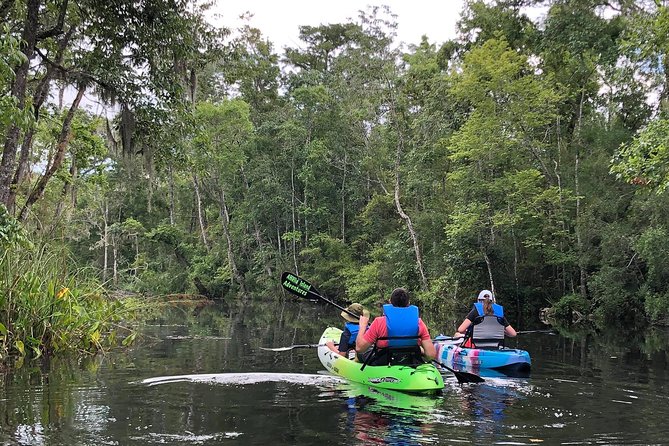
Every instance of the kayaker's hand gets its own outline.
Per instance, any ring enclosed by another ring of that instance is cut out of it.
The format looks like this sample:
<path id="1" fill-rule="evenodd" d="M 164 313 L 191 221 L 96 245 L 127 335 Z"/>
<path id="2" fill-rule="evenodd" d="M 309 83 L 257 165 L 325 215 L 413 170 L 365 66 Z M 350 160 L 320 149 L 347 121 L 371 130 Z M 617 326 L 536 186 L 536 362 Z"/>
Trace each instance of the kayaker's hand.
<path id="1" fill-rule="evenodd" d="M 369 321 L 369 316 L 364 316 L 364 315 L 359 317 L 359 321 L 360 331 L 366 331 Z"/>
<path id="2" fill-rule="evenodd" d="M 453 338 L 460 338 L 464 337 L 464 334 L 463 334 L 459 332 L 455 332 L 455 335 L 454 333 Z"/>

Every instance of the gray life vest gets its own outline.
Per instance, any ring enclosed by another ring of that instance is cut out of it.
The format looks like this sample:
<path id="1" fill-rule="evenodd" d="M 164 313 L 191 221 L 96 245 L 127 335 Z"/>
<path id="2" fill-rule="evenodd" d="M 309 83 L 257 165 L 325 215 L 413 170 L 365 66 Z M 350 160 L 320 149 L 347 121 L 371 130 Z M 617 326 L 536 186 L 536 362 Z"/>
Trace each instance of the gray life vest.
<path id="1" fill-rule="evenodd" d="M 472 327 L 473 331 L 472 336 L 475 345 L 479 348 L 494 347 L 503 346 L 505 335 L 505 328 L 503 324 L 504 310 L 502 306 L 497 304 L 492 304 L 493 311 L 493 315 L 485 315 L 482 303 L 476 303 L 475 306 L 479 315 L 474 322 Z"/>

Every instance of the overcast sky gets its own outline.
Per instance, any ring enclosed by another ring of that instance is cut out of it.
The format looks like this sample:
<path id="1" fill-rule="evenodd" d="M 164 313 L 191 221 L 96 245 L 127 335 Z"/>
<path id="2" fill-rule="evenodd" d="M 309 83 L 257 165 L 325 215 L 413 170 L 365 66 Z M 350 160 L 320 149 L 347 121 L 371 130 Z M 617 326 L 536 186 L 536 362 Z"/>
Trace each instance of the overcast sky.
<path id="1" fill-rule="evenodd" d="M 318 26 L 322 24 L 339 23 L 345 22 L 349 18 L 357 18 L 358 10 L 366 10 L 367 5 L 388 5 L 393 13 L 397 15 L 398 33 L 397 39 L 408 44 L 418 44 L 423 34 L 427 35 L 431 43 L 441 43 L 456 36 L 455 28 L 462 6 L 463 0 L 287 0 L 215 0 L 215 12 L 223 16 L 215 21 L 219 25 L 234 29 L 242 24 L 238 17 L 247 10 L 255 15 L 249 23 L 258 29 L 275 44 L 275 50 L 280 53 L 284 46 L 299 46 L 298 27 L 302 25 Z"/>

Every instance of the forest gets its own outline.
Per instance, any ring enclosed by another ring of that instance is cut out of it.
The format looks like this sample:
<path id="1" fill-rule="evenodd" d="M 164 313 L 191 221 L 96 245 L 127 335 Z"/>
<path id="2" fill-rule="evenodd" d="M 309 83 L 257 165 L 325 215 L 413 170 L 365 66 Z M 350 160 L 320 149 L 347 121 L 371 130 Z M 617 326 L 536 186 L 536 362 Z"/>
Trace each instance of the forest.
<path id="1" fill-rule="evenodd" d="M 462 317 L 480 289 L 491 288 L 519 326 L 545 320 L 599 327 L 666 325 L 669 306 L 669 196 L 669 7 L 666 0 L 467 0 L 458 25 L 458 38 L 444 42 L 396 42 L 397 18 L 387 6 L 368 7 L 349 22 L 300 27 L 300 46 L 279 49 L 250 24 L 234 31 L 211 25 L 209 5 L 183 0 L 2 0 L 0 4 L 0 137 L 3 145 L 0 174 L 0 355 L 38 355 L 69 349 L 89 351 L 133 339 L 121 322 L 152 296 L 197 295 L 234 305 L 256 297 L 280 295 L 279 275 L 289 270 L 308 278 L 324 295 L 339 302 L 360 302 L 375 308 L 396 286 L 406 287 L 423 311 Z M 532 8 L 543 11 L 537 19 L 527 14 Z"/>

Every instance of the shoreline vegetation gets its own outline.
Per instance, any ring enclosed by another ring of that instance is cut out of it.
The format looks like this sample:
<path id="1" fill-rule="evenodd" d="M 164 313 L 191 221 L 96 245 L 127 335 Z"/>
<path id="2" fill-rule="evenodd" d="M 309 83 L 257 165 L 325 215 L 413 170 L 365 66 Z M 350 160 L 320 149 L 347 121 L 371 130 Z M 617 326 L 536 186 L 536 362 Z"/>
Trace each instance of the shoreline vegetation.
<path id="1" fill-rule="evenodd" d="M 543 15 L 531 14 L 536 1 L 466 1 L 453 40 L 433 43 L 428 36 L 404 46 L 395 40 L 398 18 L 385 6 L 371 6 L 345 22 L 300 27 L 295 48 L 277 48 L 250 22 L 236 30 L 212 26 L 207 4 L 194 9 L 178 2 L 151 4 L 128 2 L 34 0 L 2 3 L 0 27 L 0 255 L 0 355 L 41 356 L 74 350 L 86 354 L 133 341 L 122 320 L 159 304 L 146 295 L 200 296 L 213 301 L 244 305 L 256 296 L 276 295 L 280 271 L 293 271 L 319 284 L 319 294 L 341 303 L 357 302 L 376 308 L 397 285 L 407 288 L 421 308 L 456 324 L 482 288 L 492 290 L 517 329 L 532 327 L 540 320 L 577 327 L 638 329 L 669 324 L 669 101 L 669 7 L 661 2 L 542 2 Z M 94 97 L 97 111 L 83 105 Z"/>
<path id="2" fill-rule="evenodd" d="M 4 284 L 0 294 L 0 363 L 12 356 L 20 358 L 27 357 L 35 358 L 68 352 L 83 354 L 92 354 L 112 348 L 118 345 L 130 345 L 136 336 L 135 330 L 123 324 L 132 319 L 142 304 L 137 298 L 112 299 L 107 296 L 106 292 L 90 268 L 77 267 L 66 247 L 32 238 L 7 214 L 5 208 L 0 204 L 0 230 L 2 237 L 0 244 L 0 280 Z"/>

